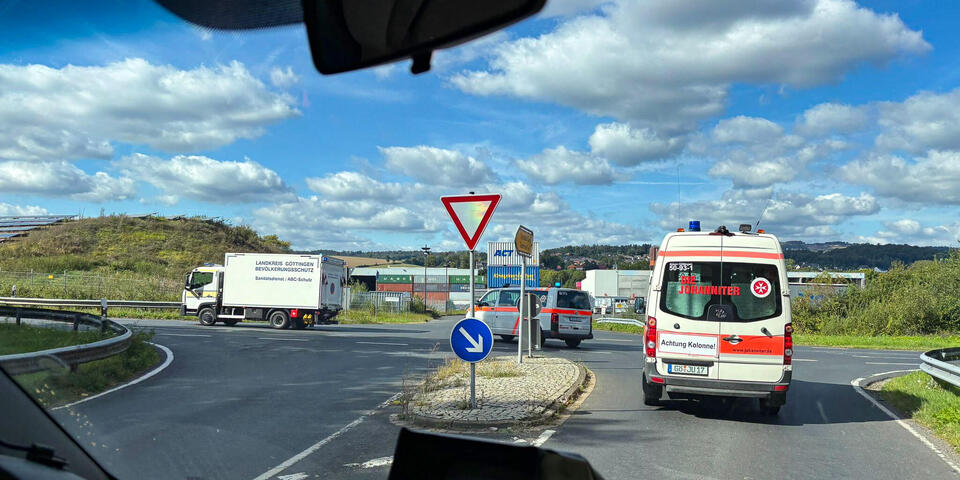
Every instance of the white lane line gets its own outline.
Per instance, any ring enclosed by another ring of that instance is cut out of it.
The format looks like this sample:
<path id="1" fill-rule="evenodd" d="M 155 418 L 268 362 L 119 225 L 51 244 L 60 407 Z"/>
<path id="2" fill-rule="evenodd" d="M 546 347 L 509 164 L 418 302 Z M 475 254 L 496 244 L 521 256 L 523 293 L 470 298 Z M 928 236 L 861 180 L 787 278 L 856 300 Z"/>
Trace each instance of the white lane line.
<path id="1" fill-rule="evenodd" d="M 793 358 L 792 361 L 795 362 L 816 362 L 819 360 L 813 359 L 807 359 Z"/>
<path id="2" fill-rule="evenodd" d="M 910 366 L 918 366 L 918 362 L 909 363 L 887 362 L 865 362 L 865 364 L 870 365 L 889 365 Z"/>
<path id="3" fill-rule="evenodd" d="M 296 341 L 305 342 L 310 340 L 308 339 L 290 338 L 278 337 L 257 337 L 257 339 L 266 340 L 270 340 L 291 341 Z"/>
<path id="4" fill-rule="evenodd" d="M 853 380 L 851 384 L 857 392 L 886 414 L 923 443 L 945 462 L 955 473 L 960 474 L 960 468 L 951 461 L 929 440 L 924 436 L 915 430 L 911 425 L 904 421 L 897 415 L 876 400 L 859 385 L 865 378 L 861 377 Z M 908 372 L 917 371 L 915 370 L 900 370 L 881 373 L 873 376 L 895 373 Z"/>
<path id="5" fill-rule="evenodd" d="M 365 469 L 373 468 L 392 465 L 393 461 L 393 456 L 387 456 L 369 460 L 360 464 L 359 467 Z"/>
<path id="6" fill-rule="evenodd" d="M 398 346 L 408 346 L 408 344 L 406 343 L 402 343 L 380 342 L 372 342 L 362 341 L 358 341 L 354 343 L 361 344 L 377 345 Z"/>
<path id="7" fill-rule="evenodd" d="M 299 473 L 286 475 L 277 476 L 278 480 L 302 480 L 307 478 L 310 476 L 304 472 Z"/>
<path id="8" fill-rule="evenodd" d="M 168 347 L 150 342 L 146 342 L 157 347 L 164 351 L 166 355 L 166 359 L 161 365 L 140 377 L 131 381 L 100 393 L 65 405 L 53 408 L 50 410 L 58 410 L 74 406 L 103 396 L 108 394 L 139 383 L 159 373 L 172 363 L 174 357 L 173 353 Z"/>
<path id="9" fill-rule="evenodd" d="M 155 333 L 155 335 L 160 336 L 167 336 L 190 337 L 210 337 L 213 335 L 205 334 L 193 334 L 171 333 Z"/>
<path id="10" fill-rule="evenodd" d="M 255 478 L 254 480 L 267 480 L 273 477 L 305 458 L 319 449 L 355 427 L 361 423 L 372 414 L 388 405 L 395 399 L 399 397 L 400 393 L 397 393 L 378 405 L 375 409 L 368 412 L 349 423 L 337 431 L 290 458 L 273 468 Z"/>
<path id="11" fill-rule="evenodd" d="M 542 446 L 555 432 L 555 430 L 548 430 L 543 431 L 531 444 L 536 447 Z"/>
<path id="12" fill-rule="evenodd" d="M 607 341 L 629 342 L 635 342 L 635 340 L 627 339 L 617 339 L 609 338 L 599 339 L 600 342 Z"/>

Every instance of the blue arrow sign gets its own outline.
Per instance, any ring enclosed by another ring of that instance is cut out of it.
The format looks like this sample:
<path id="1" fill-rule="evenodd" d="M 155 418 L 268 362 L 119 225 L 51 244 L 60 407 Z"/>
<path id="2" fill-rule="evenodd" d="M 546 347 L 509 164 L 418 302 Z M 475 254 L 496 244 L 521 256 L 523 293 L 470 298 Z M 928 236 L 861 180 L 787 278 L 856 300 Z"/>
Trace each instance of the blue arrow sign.
<path id="1" fill-rule="evenodd" d="M 484 322 L 474 318 L 464 318 L 455 324 L 451 332 L 451 336 L 450 341 L 452 349 L 457 356 L 464 361 L 469 363 L 473 363 L 481 361 L 486 358 L 492 349 L 493 343 L 493 337 L 491 329 Z"/>

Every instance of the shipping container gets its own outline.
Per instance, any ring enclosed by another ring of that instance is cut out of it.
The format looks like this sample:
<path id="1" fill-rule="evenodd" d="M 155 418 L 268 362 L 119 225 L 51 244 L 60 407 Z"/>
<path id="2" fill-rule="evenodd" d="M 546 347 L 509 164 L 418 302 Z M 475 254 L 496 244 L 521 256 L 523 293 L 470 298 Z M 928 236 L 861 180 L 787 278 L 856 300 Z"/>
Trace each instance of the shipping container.
<path id="1" fill-rule="evenodd" d="M 385 274 L 377 276 L 377 282 L 387 284 L 401 284 L 405 283 L 407 284 L 412 283 L 411 276 L 407 275 Z"/>
<path id="2" fill-rule="evenodd" d="M 395 284 L 388 283 L 384 284 L 377 284 L 377 291 L 402 292 L 409 292 L 413 291 L 413 285 L 409 283 L 405 284 L 401 284 L 397 283 Z"/>
<path id="3" fill-rule="evenodd" d="M 522 257 L 515 252 L 515 244 L 512 242 L 488 242 L 488 247 L 487 266 L 520 266 Z M 533 256 L 527 260 L 527 266 L 539 266 L 539 243 L 534 241 L 533 248 Z"/>
<path id="4" fill-rule="evenodd" d="M 521 266 L 488 266 L 487 272 L 488 282 L 488 288 L 498 288 L 507 284 L 519 286 Z M 540 279 L 540 271 L 539 267 L 533 266 L 526 266 L 526 285 L 529 287 L 539 287 Z"/>

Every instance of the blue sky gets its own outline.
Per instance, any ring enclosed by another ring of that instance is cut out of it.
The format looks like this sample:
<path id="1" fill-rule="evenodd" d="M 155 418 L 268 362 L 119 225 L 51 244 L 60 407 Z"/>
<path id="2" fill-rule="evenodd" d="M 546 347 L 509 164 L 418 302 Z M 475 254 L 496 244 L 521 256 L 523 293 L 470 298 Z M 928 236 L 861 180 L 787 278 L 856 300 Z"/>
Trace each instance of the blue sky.
<path id="1" fill-rule="evenodd" d="M 412 77 L 405 63 L 325 78 L 314 71 L 302 27 L 239 33 L 206 31 L 190 26 L 150 2 L 100 2 L 95 9 L 63 1 L 55 16 L 27 1 L 0 6 L 0 215 L 43 213 L 147 213 L 220 216 L 293 241 L 296 247 L 346 249 L 414 248 L 425 243 L 440 249 L 462 249 L 438 197 L 472 190 L 502 193 L 504 198 L 485 239 L 506 239 L 520 222 L 533 227 L 541 245 L 648 242 L 694 218 L 706 225 L 756 222 L 785 239 L 952 245 L 960 238 L 960 98 L 953 2 L 853 2 L 834 0 L 740 2 L 551 0 L 543 13 L 509 29 L 437 55 L 432 72 Z"/>

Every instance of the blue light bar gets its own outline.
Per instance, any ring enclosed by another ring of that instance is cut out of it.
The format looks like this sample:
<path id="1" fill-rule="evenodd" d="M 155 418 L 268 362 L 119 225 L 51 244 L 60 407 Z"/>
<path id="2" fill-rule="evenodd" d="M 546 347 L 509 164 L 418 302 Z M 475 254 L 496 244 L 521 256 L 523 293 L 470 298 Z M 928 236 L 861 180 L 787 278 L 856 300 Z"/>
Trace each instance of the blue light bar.
<path id="1" fill-rule="evenodd" d="M 690 221 L 689 224 L 689 228 L 688 230 L 692 232 L 697 232 L 701 231 L 700 225 L 700 221 Z"/>

